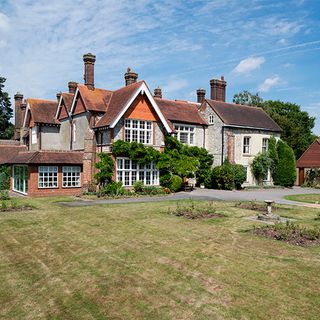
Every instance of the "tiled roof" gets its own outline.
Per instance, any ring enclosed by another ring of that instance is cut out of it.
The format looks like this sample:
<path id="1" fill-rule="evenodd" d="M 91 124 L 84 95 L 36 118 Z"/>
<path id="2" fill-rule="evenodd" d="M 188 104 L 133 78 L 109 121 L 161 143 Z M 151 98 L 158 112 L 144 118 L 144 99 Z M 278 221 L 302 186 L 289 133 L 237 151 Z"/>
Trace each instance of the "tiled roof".
<path id="1" fill-rule="evenodd" d="M 200 104 L 191 102 L 176 100 L 168 100 L 160 98 L 154 98 L 161 111 L 167 120 L 171 122 L 183 122 L 193 124 L 207 125 L 206 121 L 201 117 L 199 110 Z"/>
<path id="2" fill-rule="evenodd" d="M 95 127 L 97 128 L 100 127 L 104 127 L 110 125 L 116 118 L 123 109 L 127 103 L 134 94 L 138 88 L 139 88 L 143 81 L 138 81 L 140 82 L 137 82 L 121 88 L 117 90 L 113 91 L 111 99 L 109 104 L 107 105 L 106 112 L 98 122 Z"/>
<path id="3" fill-rule="evenodd" d="M 224 123 L 228 125 L 232 125 L 244 127 L 248 127 L 267 130 L 277 132 L 281 132 L 282 130 L 277 124 L 276 122 L 272 120 L 269 116 L 262 108 L 256 107 L 233 104 L 214 100 L 206 99 L 205 101 L 210 105 Z"/>
<path id="4" fill-rule="evenodd" d="M 26 146 L 7 145 L 0 145 L 0 164 L 8 164 L 15 159 L 20 151 L 25 151 L 27 150 Z"/>
<path id="5" fill-rule="evenodd" d="M 96 88 L 93 90 L 87 88 L 87 86 L 80 84 L 78 84 L 78 88 L 87 110 L 92 111 L 101 112 L 105 112 L 110 101 L 112 95 L 112 91 Z"/>
<path id="6" fill-rule="evenodd" d="M 304 168 L 320 168 L 320 139 L 315 140 L 310 146 L 302 155 L 297 161 L 297 167 Z"/>
<path id="7" fill-rule="evenodd" d="M 74 94 L 72 93 L 62 93 L 62 98 L 66 107 L 68 112 L 70 112 L 71 107 L 73 100 Z"/>
<path id="8" fill-rule="evenodd" d="M 8 163 L 15 164 L 83 164 L 83 152 L 71 151 L 27 151 L 25 152 L 20 152 Z"/>
<path id="9" fill-rule="evenodd" d="M 28 101 L 32 118 L 35 123 L 54 124 L 59 124 L 59 121 L 55 119 L 55 115 L 57 106 L 57 101 L 38 99 L 29 98 Z"/>

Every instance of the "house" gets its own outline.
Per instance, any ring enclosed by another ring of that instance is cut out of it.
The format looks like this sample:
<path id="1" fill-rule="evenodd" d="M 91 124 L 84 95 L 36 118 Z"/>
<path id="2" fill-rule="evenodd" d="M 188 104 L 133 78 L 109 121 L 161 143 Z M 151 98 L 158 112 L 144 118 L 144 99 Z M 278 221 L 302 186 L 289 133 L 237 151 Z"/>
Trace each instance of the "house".
<path id="1" fill-rule="evenodd" d="M 306 172 L 311 169 L 320 169 L 320 138 L 317 138 L 301 156 L 297 161 L 298 177 L 298 185 L 302 185 L 304 183 Z"/>
<path id="2" fill-rule="evenodd" d="M 227 157 L 231 162 L 242 164 L 247 167 L 247 185 L 256 184 L 249 167 L 254 156 L 260 152 L 266 151 L 268 147 L 268 140 L 271 136 L 280 137 L 281 129 L 261 108 L 236 105 L 225 102 L 226 92 L 226 82 L 223 77 L 210 80 L 211 97 L 206 99 L 206 90 L 197 89 L 197 101 L 169 100 L 163 97 L 161 88 L 156 88 L 152 93 L 145 81 L 138 81 L 138 74 L 128 68 L 124 76 L 125 86 L 115 90 L 96 88 L 94 82 L 94 69 L 96 57 L 90 53 L 83 56 L 84 66 L 84 84 L 69 81 L 68 92 L 59 92 L 54 100 L 35 99 L 31 98 L 23 100 L 23 95 L 18 92 L 15 96 L 15 107 L 16 117 L 15 139 L 21 144 L 13 147 L 18 150 L 4 158 L 1 162 L 12 165 L 12 190 L 30 195 L 79 194 L 83 188 L 87 188 L 93 181 L 98 153 L 103 152 L 111 153 L 112 143 L 119 140 L 140 142 L 161 151 L 165 149 L 164 139 L 166 135 L 173 135 L 183 143 L 205 148 L 214 155 L 214 165 L 220 165 Z M 159 173 L 153 162 L 142 167 L 128 159 L 121 157 L 115 160 L 115 179 L 123 182 L 123 186 L 130 187 L 137 180 L 141 180 L 147 185 L 159 185 Z M 272 183 L 269 174 L 265 183 Z"/>

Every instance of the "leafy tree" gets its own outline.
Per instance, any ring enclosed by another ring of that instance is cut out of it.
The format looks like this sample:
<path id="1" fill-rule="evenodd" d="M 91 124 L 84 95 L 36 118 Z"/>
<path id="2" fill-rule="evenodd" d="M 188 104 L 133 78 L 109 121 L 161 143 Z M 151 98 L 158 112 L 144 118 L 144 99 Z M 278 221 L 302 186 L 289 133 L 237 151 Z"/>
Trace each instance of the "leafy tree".
<path id="1" fill-rule="evenodd" d="M 13 125 L 9 121 L 13 114 L 13 110 L 11 107 L 11 103 L 10 98 L 8 93 L 4 91 L 4 84 L 6 80 L 4 77 L 0 77 L 0 139 L 9 139 L 13 137 L 14 129 Z"/>
<path id="2" fill-rule="evenodd" d="M 246 90 L 235 94 L 233 99 L 233 103 L 237 104 L 253 106 L 262 106 L 263 100 L 259 95 L 259 93 L 253 94 Z"/>
<path id="3" fill-rule="evenodd" d="M 296 163 L 294 154 L 292 148 L 288 144 L 283 141 L 279 140 L 277 144 L 278 163 L 276 167 L 275 171 L 273 175 L 273 179 L 275 184 L 287 187 L 292 187 L 296 179 Z"/>
<path id="4" fill-rule="evenodd" d="M 114 170 L 114 162 L 111 156 L 105 153 L 99 153 L 99 158 L 100 158 L 99 162 L 96 163 L 95 166 L 99 171 L 95 175 L 96 180 L 97 180 L 101 187 L 107 184 L 112 181 L 112 178 Z"/>
<path id="5" fill-rule="evenodd" d="M 270 167 L 271 175 L 273 175 L 275 171 L 278 164 L 278 155 L 276 147 L 277 143 L 277 140 L 273 137 L 272 136 L 269 140 L 268 151 L 268 155 L 270 159 Z"/>
<path id="6" fill-rule="evenodd" d="M 215 189 L 232 190 L 234 187 L 234 174 L 233 170 L 232 165 L 224 163 L 223 165 L 214 167 L 212 171 L 212 187 Z"/>
<path id="7" fill-rule="evenodd" d="M 301 107 L 297 104 L 286 102 L 269 100 L 263 103 L 263 108 L 276 123 L 281 127 L 283 131 L 281 135 L 281 139 L 287 143 L 294 151 L 295 157 L 299 158 L 302 154 L 314 140 L 315 136 L 312 132 L 315 122 L 315 117 L 310 117 L 308 113 L 304 111 L 301 111 Z"/>
<path id="8" fill-rule="evenodd" d="M 267 175 L 271 165 L 271 160 L 269 157 L 268 153 L 263 152 L 265 153 L 260 153 L 257 155 L 255 157 L 252 162 L 251 166 L 251 170 L 255 178 L 258 182 L 259 185 L 263 180 L 263 178 Z"/>
<path id="9" fill-rule="evenodd" d="M 232 166 L 234 174 L 234 184 L 236 189 L 241 189 L 242 184 L 246 181 L 246 175 L 247 177 L 246 169 L 243 165 L 237 164 L 236 164 L 232 165 Z"/>

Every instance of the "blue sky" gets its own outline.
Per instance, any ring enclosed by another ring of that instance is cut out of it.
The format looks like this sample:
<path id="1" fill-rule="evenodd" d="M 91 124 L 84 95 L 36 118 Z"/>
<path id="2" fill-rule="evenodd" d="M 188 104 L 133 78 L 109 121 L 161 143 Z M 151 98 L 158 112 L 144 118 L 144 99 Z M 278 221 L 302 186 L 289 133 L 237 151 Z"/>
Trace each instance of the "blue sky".
<path id="1" fill-rule="evenodd" d="M 19 91 L 27 97 L 55 98 L 57 91 L 66 91 L 68 80 L 83 82 L 83 53 L 91 52 L 97 55 L 95 79 L 96 86 L 113 90 L 124 84 L 123 74 L 128 66 L 139 73 L 139 79 L 144 79 L 152 90 L 158 86 L 162 87 L 164 98 L 194 100 L 196 88 L 203 87 L 209 92 L 209 79 L 223 75 L 227 81 L 227 99 L 231 102 L 234 93 L 244 90 L 259 92 L 264 99 L 277 99 L 298 103 L 302 108 L 317 118 L 314 132 L 320 135 L 320 0 L 289 0 L 285 1 L 253 0 L 176 1 L 172 0 L 155 1 L 141 0 L 89 0 L 77 1 L 54 0 L 10 1 L 0 0 L 0 75 L 7 78 L 7 88 L 11 95 Z"/>

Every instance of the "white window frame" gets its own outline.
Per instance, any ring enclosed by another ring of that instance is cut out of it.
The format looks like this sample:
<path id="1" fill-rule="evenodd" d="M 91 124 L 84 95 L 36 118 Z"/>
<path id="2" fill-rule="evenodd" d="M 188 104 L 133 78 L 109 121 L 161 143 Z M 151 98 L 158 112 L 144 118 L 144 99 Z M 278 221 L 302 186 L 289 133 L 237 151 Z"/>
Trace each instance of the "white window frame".
<path id="1" fill-rule="evenodd" d="M 12 174 L 12 190 L 19 193 L 26 195 L 27 195 L 28 191 L 28 177 L 29 173 L 28 170 L 28 166 L 24 165 L 13 165 Z M 21 188 L 22 189 L 16 188 L 18 182 L 16 181 L 20 179 L 19 183 L 22 183 Z M 17 171 L 20 171 L 18 176 Z M 24 175 L 22 177 L 21 173 Z M 21 172 L 21 171 L 23 171 L 25 172 Z"/>
<path id="2" fill-rule="evenodd" d="M 133 119 L 125 119 L 124 122 L 124 141 L 131 142 L 137 142 L 149 145 L 153 145 L 153 123 L 152 121 Z"/>
<path id="3" fill-rule="evenodd" d="M 39 166 L 38 169 L 38 188 L 41 189 L 54 189 L 59 188 L 58 168 L 58 166 Z M 48 182 L 46 182 L 50 185 L 45 186 L 44 178 L 48 178 Z M 52 183 L 56 180 L 56 183 Z"/>
<path id="4" fill-rule="evenodd" d="M 174 125 L 175 131 L 173 135 L 178 139 L 181 143 L 189 145 L 194 145 L 195 143 L 195 135 L 196 129 L 195 131 L 195 126 L 185 125 Z M 186 135 L 186 141 L 181 141 L 181 139 L 182 135 Z"/>
<path id="5" fill-rule="evenodd" d="M 243 154 L 250 154 L 251 152 L 251 137 L 247 136 L 244 136 L 243 139 Z M 248 139 L 248 143 L 246 145 L 246 139 Z"/>
<path id="6" fill-rule="evenodd" d="M 124 157 L 118 157 L 116 160 L 116 179 L 118 182 L 121 181 L 125 187 L 132 187 L 135 181 L 143 181 L 144 185 L 155 186 L 159 186 L 159 170 L 156 168 L 154 162 L 146 165 L 140 165 L 136 162 L 135 162 L 128 158 Z"/>
<path id="7" fill-rule="evenodd" d="M 267 152 L 269 147 L 269 139 L 267 138 L 263 138 L 262 141 L 262 152 Z"/>
<path id="8" fill-rule="evenodd" d="M 37 142 L 37 127 L 35 126 L 31 128 L 31 144 L 36 144 Z"/>
<path id="9" fill-rule="evenodd" d="M 211 124 L 209 125 L 214 124 L 214 115 L 209 115 L 208 122 L 208 124 Z"/>
<path id="10" fill-rule="evenodd" d="M 62 188 L 77 188 L 81 187 L 81 167 L 79 166 L 63 166 L 62 169 Z"/>

